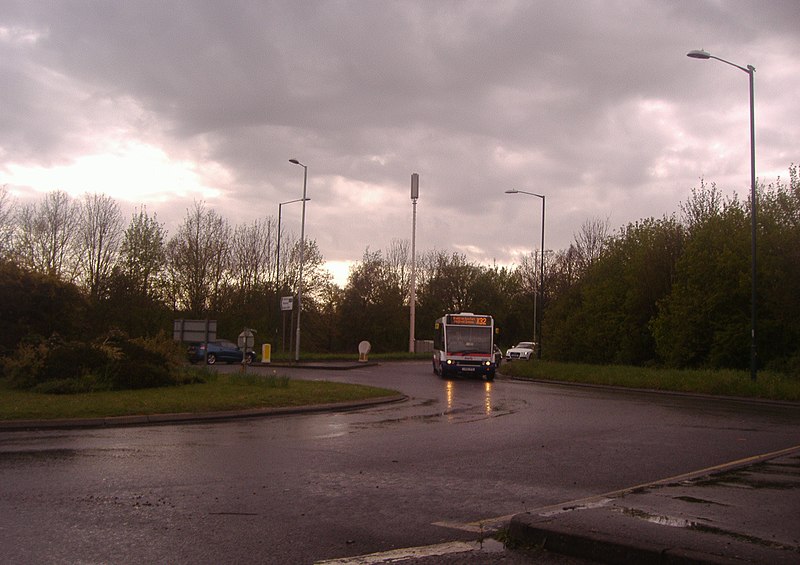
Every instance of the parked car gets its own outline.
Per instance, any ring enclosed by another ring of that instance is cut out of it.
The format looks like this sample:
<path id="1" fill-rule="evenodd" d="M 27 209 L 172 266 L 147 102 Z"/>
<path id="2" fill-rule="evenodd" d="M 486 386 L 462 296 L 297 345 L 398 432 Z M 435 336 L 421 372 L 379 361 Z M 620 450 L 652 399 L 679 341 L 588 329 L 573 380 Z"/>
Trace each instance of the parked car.
<path id="1" fill-rule="evenodd" d="M 533 342 L 520 342 L 513 347 L 508 349 L 506 353 L 506 361 L 519 360 L 530 360 L 534 356 L 536 344 Z"/>
<path id="2" fill-rule="evenodd" d="M 189 345 L 188 350 L 189 361 L 194 364 L 204 360 L 211 365 L 218 362 L 235 363 L 242 363 L 243 351 L 235 344 L 227 340 L 214 340 L 208 342 L 208 351 L 206 356 L 206 343 L 194 343 Z M 247 351 L 245 358 L 245 362 L 249 364 L 255 360 L 255 352 L 251 351 Z"/>

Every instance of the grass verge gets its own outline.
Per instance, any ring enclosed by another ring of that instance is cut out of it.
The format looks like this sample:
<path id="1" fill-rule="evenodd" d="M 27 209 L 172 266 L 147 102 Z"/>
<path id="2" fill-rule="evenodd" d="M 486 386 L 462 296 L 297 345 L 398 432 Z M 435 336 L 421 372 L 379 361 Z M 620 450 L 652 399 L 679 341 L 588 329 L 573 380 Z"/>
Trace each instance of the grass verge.
<path id="1" fill-rule="evenodd" d="M 198 413 L 239 409 L 313 405 L 373 398 L 395 395 L 396 391 L 366 386 L 322 381 L 291 380 L 286 377 L 249 375 L 218 374 L 207 370 L 206 382 L 171 387 L 64 395 L 45 394 L 0 388 L 0 420 L 84 418 L 167 413 Z"/>
<path id="2" fill-rule="evenodd" d="M 385 361 L 407 361 L 430 360 L 432 353 L 428 352 L 422 353 L 395 352 L 391 353 L 368 353 L 368 360 L 376 362 Z M 300 358 L 303 363 L 319 361 L 338 361 L 357 362 L 359 359 L 359 355 L 350 353 L 331 353 L 319 354 L 302 352 Z M 293 353 L 287 352 L 277 352 L 272 351 L 271 358 L 271 362 L 288 363 L 293 362 L 294 357 Z"/>
<path id="3" fill-rule="evenodd" d="M 503 363 L 500 371 L 512 377 L 604 385 L 644 389 L 693 393 L 750 398 L 756 398 L 800 402 L 800 378 L 764 371 L 760 372 L 756 381 L 751 381 L 749 372 L 729 370 L 681 370 L 611 365 L 605 366 L 541 361 Z"/>

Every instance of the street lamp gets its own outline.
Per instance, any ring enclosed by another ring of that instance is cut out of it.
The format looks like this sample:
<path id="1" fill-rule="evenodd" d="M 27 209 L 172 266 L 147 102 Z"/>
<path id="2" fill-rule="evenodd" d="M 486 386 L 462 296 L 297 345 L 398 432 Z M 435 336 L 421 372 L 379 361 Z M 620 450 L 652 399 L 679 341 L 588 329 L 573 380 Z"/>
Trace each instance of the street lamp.
<path id="1" fill-rule="evenodd" d="M 515 189 L 509 189 L 504 192 L 508 194 L 524 194 L 540 198 L 542 201 L 541 238 L 540 273 L 539 287 L 538 292 L 539 302 L 541 302 L 543 308 L 543 294 L 545 235 L 545 196 L 538 194 Z M 533 331 L 536 350 L 537 359 L 541 359 L 541 344 L 542 338 L 541 333 L 541 325 L 539 322 L 539 316 L 537 310 L 537 300 L 535 295 L 534 300 L 534 327 Z M 538 343 L 536 338 L 537 330 L 537 325 L 539 325 L 539 332 Z"/>
<path id="2" fill-rule="evenodd" d="M 751 333 L 750 356 L 750 371 L 751 379 L 755 381 L 757 377 L 757 356 L 756 333 L 757 307 L 757 260 L 756 247 L 757 233 L 757 205 L 755 159 L 755 134 L 754 111 L 754 75 L 755 69 L 751 64 L 744 67 L 713 55 L 703 50 L 693 50 L 686 54 L 689 58 L 704 59 L 714 59 L 734 67 L 748 74 L 749 78 L 750 141 L 751 221 Z"/>
<path id="3" fill-rule="evenodd" d="M 306 195 L 307 183 L 307 166 L 293 158 L 289 160 L 290 163 L 301 166 L 304 170 L 302 206 L 301 235 L 300 260 L 298 284 L 298 308 L 296 333 L 295 354 L 295 362 L 299 361 L 301 326 L 302 297 L 303 273 L 305 242 L 304 233 L 305 223 L 306 203 L 307 199 Z"/>
<path id="4" fill-rule="evenodd" d="M 410 290 L 410 296 L 409 300 L 410 306 L 409 353 L 416 353 L 415 326 L 416 289 L 416 212 L 417 200 L 419 196 L 419 177 L 418 173 L 412 173 L 411 178 L 412 221 L 412 242 L 411 265 Z"/>
<path id="5" fill-rule="evenodd" d="M 279 265 L 280 257 L 281 231 L 281 226 L 282 206 L 288 204 L 302 201 L 305 199 L 299 198 L 301 199 L 296 199 L 279 203 L 279 210 L 277 232 L 277 239 L 276 262 L 276 289 L 280 289 L 279 281 L 279 277 L 280 269 Z M 306 198 L 305 201 L 311 200 L 310 198 Z"/>
<path id="6" fill-rule="evenodd" d="M 281 234 L 282 230 L 281 226 L 282 210 L 283 205 L 302 201 L 305 199 L 295 199 L 279 203 L 279 209 L 277 233 L 276 265 L 276 296 L 280 291 L 281 286 L 280 283 L 280 260 L 281 238 Z M 281 312 L 284 314 L 283 319 L 282 351 L 285 351 L 286 332 L 285 329 L 285 312 Z M 306 198 L 305 200 L 310 200 L 310 198 Z"/>

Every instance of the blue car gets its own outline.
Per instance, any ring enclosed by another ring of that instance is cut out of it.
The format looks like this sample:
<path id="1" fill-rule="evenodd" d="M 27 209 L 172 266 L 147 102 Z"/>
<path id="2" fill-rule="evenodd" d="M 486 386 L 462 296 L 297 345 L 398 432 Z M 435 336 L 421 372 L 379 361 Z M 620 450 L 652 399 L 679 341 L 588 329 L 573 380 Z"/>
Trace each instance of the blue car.
<path id="1" fill-rule="evenodd" d="M 218 362 L 233 363 L 241 363 L 243 359 L 243 352 L 237 345 L 227 340 L 215 340 L 207 342 L 208 350 L 206 355 L 206 343 L 194 343 L 189 345 L 188 350 L 189 361 L 193 364 L 206 360 L 207 364 L 212 365 Z M 255 359 L 255 352 L 247 350 L 244 360 L 247 364 L 252 363 Z"/>

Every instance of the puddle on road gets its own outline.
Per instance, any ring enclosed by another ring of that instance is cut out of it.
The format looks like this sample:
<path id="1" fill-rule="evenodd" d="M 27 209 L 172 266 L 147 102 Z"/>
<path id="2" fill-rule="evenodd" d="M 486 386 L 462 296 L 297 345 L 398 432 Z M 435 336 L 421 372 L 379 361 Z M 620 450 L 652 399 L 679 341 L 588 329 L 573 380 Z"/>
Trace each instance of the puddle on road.
<path id="1" fill-rule="evenodd" d="M 698 526 L 698 522 L 689 519 L 659 515 L 655 515 L 633 508 L 615 508 L 615 510 L 621 512 L 626 515 L 635 518 L 659 525 L 681 528 L 694 528 Z"/>
<path id="2" fill-rule="evenodd" d="M 604 507 L 615 499 L 610 498 L 604 498 L 592 501 L 577 505 L 564 506 L 554 510 L 538 513 L 539 516 L 548 517 L 578 510 L 584 510 Z"/>
<path id="3" fill-rule="evenodd" d="M 52 449 L 35 449 L 8 451 L 0 453 L 0 463 L 40 461 L 61 460 L 71 459 L 78 456 L 81 451 L 74 449 L 58 448 Z"/>
<path id="4" fill-rule="evenodd" d="M 719 503 L 714 501 L 697 498 L 690 496 L 677 496 L 673 499 L 694 504 L 700 504 L 720 506 L 726 507 L 729 505 Z"/>
<path id="5" fill-rule="evenodd" d="M 797 488 L 800 483 L 800 467 L 787 463 L 778 464 L 769 461 L 756 464 L 747 469 L 737 470 L 715 474 L 697 480 L 694 484 L 698 486 L 711 487 L 715 486 L 753 490 L 761 489 L 784 490 L 791 490 Z"/>
<path id="6" fill-rule="evenodd" d="M 659 525 L 678 528 L 684 528 L 694 530 L 705 533 L 721 536 L 750 544 L 790 551 L 797 551 L 796 546 L 787 546 L 776 541 L 772 540 L 767 540 L 754 536 L 744 534 L 720 528 L 698 521 L 682 518 L 660 515 L 654 515 L 638 509 L 628 508 L 615 508 L 615 510 L 631 517 Z"/>
<path id="7" fill-rule="evenodd" d="M 505 551 L 505 545 L 501 542 L 493 538 L 486 538 L 479 542 L 480 550 L 487 553 L 501 553 Z"/>
<path id="8" fill-rule="evenodd" d="M 426 546 L 404 548 L 357 556 L 317 561 L 314 565 L 385 565 L 393 563 L 405 562 L 409 560 L 428 559 L 463 554 L 486 553 L 501 553 L 505 551 L 505 546 L 500 542 L 490 537 L 479 541 L 456 541 Z"/>

